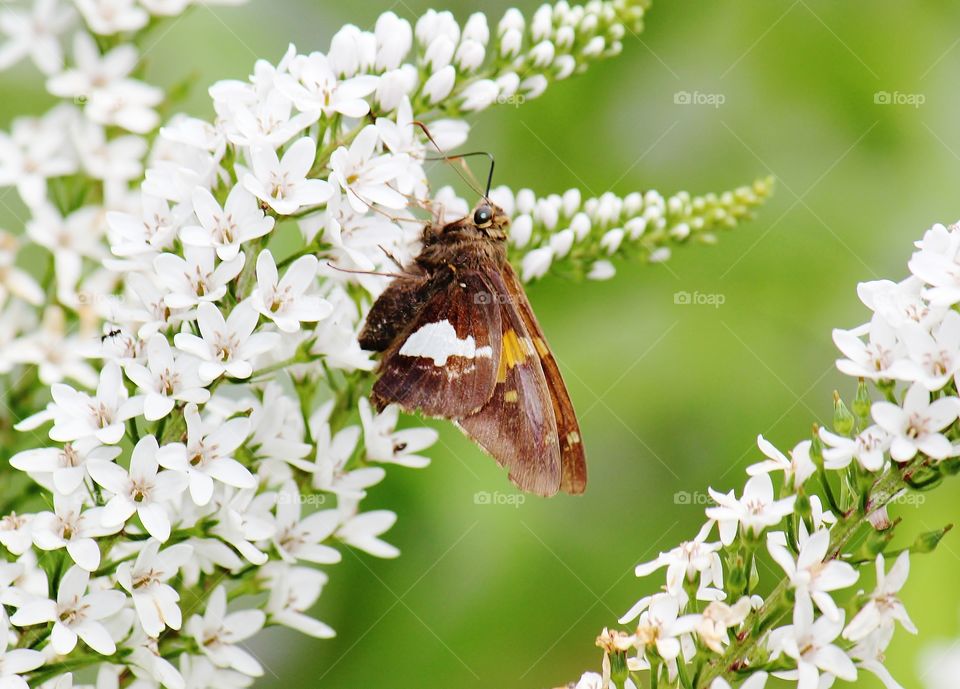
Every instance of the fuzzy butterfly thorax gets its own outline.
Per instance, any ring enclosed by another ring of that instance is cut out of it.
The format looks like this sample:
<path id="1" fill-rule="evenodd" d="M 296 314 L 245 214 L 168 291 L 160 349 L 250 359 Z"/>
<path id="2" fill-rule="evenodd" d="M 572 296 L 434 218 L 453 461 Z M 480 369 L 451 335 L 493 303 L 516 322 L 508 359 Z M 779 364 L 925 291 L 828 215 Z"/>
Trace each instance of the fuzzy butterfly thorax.
<path id="1" fill-rule="evenodd" d="M 506 240 L 509 220 L 502 210 L 484 198 L 470 215 L 447 224 L 431 223 L 424 228 L 421 254 L 397 276 L 372 306 L 358 341 L 364 349 L 383 353 L 371 399 L 379 409 L 394 402 L 407 411 L 449 419 L 509 471 L 509 478 L 521 489 L 542 495 L 583 492 L 586 484 L 586 466 L 578 423 L 559 369 L 518 278 L 508 260 Z"/>

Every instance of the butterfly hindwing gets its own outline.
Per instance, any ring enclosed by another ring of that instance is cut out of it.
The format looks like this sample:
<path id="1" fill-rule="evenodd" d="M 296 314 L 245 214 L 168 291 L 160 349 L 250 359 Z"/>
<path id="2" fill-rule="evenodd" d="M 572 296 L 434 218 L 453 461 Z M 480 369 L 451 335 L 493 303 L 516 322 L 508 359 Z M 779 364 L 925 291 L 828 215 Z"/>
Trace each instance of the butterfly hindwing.
<path id="1" fill-rule="evenodd" d="M 501 319 L 501 349 L 493 393 L 488 402 L 476 413 L 459 419 L 458 424 L 464 432 L 508 470 L 510 479 L 523 490 L 542 495 L 554 495 L 561 485 L 560 451 L 555 414 L 546 378 L 533 342 L 503 280 L 499 273 L 488 276 L 494 286 Z"/>
<path id="2" fill-rule="evenodd" d="M 520 281 L 508 263 L 504 268 L 504 279 L 512 301 L 520 312 L 525 326 L 532 340 L 545 376 L 555 415 L 561 455 L 561 490 L 571 494 L 579 494 L 585 491 L 587 477 L 585 455 L 578 421 L 558 364 L 549 347 Z"/>
<path id="3" fill-rule="evenodd" d="M 384 355 L 379 378 L 373 388 L 373 399 L 379 408 L 394 402 L 409 411 L 418 410 L 427 415 L 454 419 L 474 413 L 488 401 L 493 393 L 501 349 L 501 317 L 499 308 L 490 298 L 491 288 L 486 277 L 478 271 L 463 271 L 451 275 L 445 284 L 426 287 L 432 291 L 408 326 L 396 337 Z"/>

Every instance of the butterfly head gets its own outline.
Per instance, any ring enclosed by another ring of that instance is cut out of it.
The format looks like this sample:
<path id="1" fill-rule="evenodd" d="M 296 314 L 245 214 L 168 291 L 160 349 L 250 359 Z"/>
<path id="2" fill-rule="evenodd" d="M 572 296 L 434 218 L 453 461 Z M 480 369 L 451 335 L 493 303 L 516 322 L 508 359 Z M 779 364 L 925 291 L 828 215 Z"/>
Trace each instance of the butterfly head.
<path id="1" fill-rule="evenodd" d="M 510 222 L 505 212 L 498 206 L 484 197 L 473 210 L 472 219 L 472 225 L 489 237 L 506 236 L 506 229 Z"/>

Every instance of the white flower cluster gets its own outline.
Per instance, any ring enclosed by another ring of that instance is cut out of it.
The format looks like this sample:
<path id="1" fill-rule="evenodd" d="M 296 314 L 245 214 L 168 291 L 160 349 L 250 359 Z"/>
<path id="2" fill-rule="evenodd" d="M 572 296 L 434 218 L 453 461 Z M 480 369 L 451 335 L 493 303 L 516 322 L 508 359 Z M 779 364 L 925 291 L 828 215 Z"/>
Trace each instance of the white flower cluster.
<path id="1" fill-rule="evenodd" d="M 799 689 L 830 686 L 836 678 L 853 682 L 862 668 L 877 675 L 888 689 L 901 689 L 881 662 L 896 625 L 917 633 L 897 595 L 909 572 L 909 553 L 930 552 L 950 527 L 921 535 L 911 544 L 893 546 L 897 523 L 888 516 L 887 506 L 909 491 L 929 489 L 960 468 L 960 312 L 960 226 L 937 225 L 926 232 L 909 262 L 910 277 L 899 283 L 883 280 L 860 284 L 859 297 L 872 313 L 870 322 L 851 330 L 834 330 L 834 341 L 845 357 L 836 362 L 841 372 L 860 379 L 851 411 L 836 395 L 832 432 L 823 428 L 785 455 L 761 436 L 757 443 L 766 459 L 747 468 L 749 478 L 741 494 L 709 491 L 715 505 L 706 508 L 707 521 L 696 538 L 636 568 L 641 577 L 666 567 L 666 582 L 661 591 L 640 600 L 619 622 L 631 625 L 631 632 L 605 630 L 598 643 L 605 651 L 605 674 L 585 674 L 580 687 L 632 686 L 635 672 L 651 671 L 669 685 L 686 689 L 762 688 L 769 674 L 796 682 Z M 853 589 L 864 569 L 876 568 L 872 592 Z M 782 571 L 779 581 L 765 588 L 761 574 Z M 872 380 L 883 399 L 870 400 L 865 379 Z M 775 567 L 760 561 L 768 555 Z"/>
<path id="2" fill-rule="evenodd" d="M 366 310 L 398 266 L 416 254 L 426 208 L 437 221 L 467 212 L 466 203 L 446 188 L 431 197 L 425 167 L 431 144 L 453 149 L 468 137 L 464 114 L 515 97 L 531 97 L 600 57 L 617 54 L 625 30 L 639 30 L 645 3 L 623 0 L 542 6 L 529 21 L 513 9 L 493 28 L 477 13 L 461 27 L 448 12 L 429 12 L 413 25 L 388 11 L 370 33 L 349 25 L 335 34 L 327 53 L 288 51 L 277 65 L 258 60 L 248 81 L 221 81 L 210 87 L 216 122 L 178 115 L 161 127 L 142 170 L 164 93 L 138 79 L 138 33 L 187 7 L 187 0 L 77 0 L 75 10 L 53 0 L 36 0 L 31 9 L 0 9 L 1 65 L 29 54 L 48 77 L 49 92 L 68 100 L 40 118 L 17 119 L 10 134 L 0 135 L 0 185 L 15 186 L 29 211 L 25 238 L 47 250 L 50 266 L 43 278 L 23 269 L 14 234 L 0 237 L 1 371 L 15 381 L 10 394 L 19 433 L 3 435 L 6 449 L 14 448 L 0 523 L 0 674 L 4 687 L 71 686 L 72 672 L 99 666 L 98 687 L 132 681 L 147 687 L 246 686 L 265 669 L 241 643 L 268 625 L 287 625 L 319 638 L 334 631 L 308 614 L 328 579 L 320 567 L 337 563 L 342 545 L 391 558 L 399 551 L 379 538 L 397 519 L 393 511 L 360 509 L 367 490 L 384 479 L 386 464 L 420 468 L 437 432 L 423 427 L 398 428 L 398 409 L 372 410 L 365 397 L 375 362 L 356 342 Z M 587 266 L 593 278 L 609 272 L 599 257 L 619 253 L 613 227 L 624 222 L 626 241 L 649 254 L 686 235 L 733 224 L 767 192 L 762 187 L 717 197 L 610 196 L 582 203 L 574 193 L 540 199 L 497 189 L 497 201 L 518 217 L 515 246 L 551 250 L 550 259 L 518 257 L 531 279 L 553 265 Z M 64 62 L 56 51 L 72 30 L 72 59 Z M 417 123 L 428 122 L 432 143 Z"/>

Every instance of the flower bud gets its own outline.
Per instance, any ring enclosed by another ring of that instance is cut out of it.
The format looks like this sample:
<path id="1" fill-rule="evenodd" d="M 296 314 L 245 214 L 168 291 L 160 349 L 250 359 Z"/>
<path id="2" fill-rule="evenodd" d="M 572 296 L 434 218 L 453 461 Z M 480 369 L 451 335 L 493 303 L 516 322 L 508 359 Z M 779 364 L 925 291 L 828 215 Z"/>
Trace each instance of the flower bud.
<path id="1" fill-rule="evenodd" d="M 521 31 L 513 29 L 507 29 L 500 38 L 500 48 L 499 52 L 502 57 L 513 57 L 520 51 L 523 40 L 523 35 Z"/>
<path id="2" fill-rule="evenodd" d="M 498 33 L 502 35 L 508 31 L 516 31 L 522 33 L 525 28 L 525 19 L 522 13 L 517 8 L 509 8 L 504 14 L 498 25 Z"/>
<path id="3" fill-rule="evenodd" d="M 460 68 L 465 71 L 472 71 L 476 69 L 483 63 L 485 56 L 485 50 L 482 44 L 472 39 L 469 39 L 462 42 L 455 52 L 455 61 Z"/>
<path id="4" fill-rule="evenodd" d="M 451 63 L 457 45 L 446 35 L 439 35 L 428 46 L 424 56 L 424 61 L 430 67 L 431 72 L 435 72 Z"/>
<path id="5" fill-rule="evenodd" d="M 550 65 L 554 58 L 556 52 L 554 44 L 548 40 L 543 40 L 534 46 L 529 53 L 534 65 L 540 68 L 544 68 Z"/>
<path id="6" fill-rule="evenodd" d="M 422 93 L 426 96 L 429 103 L 435 104 L 446 98 L 452 91 L 456 78 L 456 71 L 453 66 L 449 65 L 431 75 L 424 84 L 422 88 Z"/>
<path id="7" fill-rule="evenodd" d="M 512 222 L 510 228 L 510 236 L 512 244 L 518 248 L 523 248 L 528 244 L 532 235 L 533 221 L 529 214 L 523 214 L 516 217 Z"/>
<path id="8" fill-rule="evenodd" d="M 599 56 L 603 51 L 605 47 L 605 39 L 601 36 L 596 36 L 591 39 L 583 49 L 582 52 L 583 56 L 592 57 Z"/>
<path id="9" fill-rule="evenodd" d="M 864 379 L 860 378 L 858 382 L 857 392 L 851 408 L 862 426 L 866 426 L 869 419 L 872 402 Z"/>
<path id="10" fill-rule="evenodd" d="M 537 74 L 535 74 L 522 81 L 520 87 L 525 96 L 531 99 L 539 97 L 546 89 L 549 84 L 545 76 Z"/>
<path id="11" fill-rule="evenodd" d="M 471 84 L 463 91 L 463 97 L 462 108 L 467 111 L 473 111 L 485 109 L 495 102 L 499 94 L 499 89 L 495 81 L 484 79 Z"/>
<path id="12" fill-rule="evenodd" d="M 460 29 L 452 13 L 448 11 L 438 12 L 430 9 L 416 22 L 415 34 L 421 45 L 428 46 L 439 36 L 445 36 L 454 44 L 458 43 L 460 38 Z"/>
<path id="13" fill-rule="evenodd" d="M 521 271 L 522 281 L 527 282 L 542 277 L 548 271 L 553 259 L 553 250 L 548 246 L 544 246 L 533 250 L 524 256 L 521 262 Z"/>
<path id="14" fill-rule="evenodd" d="M 397 108 L 404 98 L 415 91 L 417 85 L 418 75 L 416 68 L 407 63 L 400 68 L 388 71 L 381 76 L 377 84 L 375 96 L 383 112 L 390 112 Z"/>
<path id="15" fill-rule="evenodd" d="M 535 41 L 539 41 L 549 37 L 552 31 L 552 7 L 548 4 L 542 4 L 535 12 L 532 19 L 530 31 L 532 36 Z"/>
<path id="16" fill-rule="evenodd" d="M 934 531 L 923 533 L 919 535 L 909 550 L 914 553 L 929 553 L 934 551 L 939 543 L 948 532 L 952 530 L 953 526 L 951 523 L 942 528 Z"/>
<path id="17" fill-rule="evenodd" d="M 575 71 L 577 64 L 575 59 L 569 55 L 561 55 L 556 58 L 554 63 L 555 71 L 555 79 L 562 80 L 568 78 Z"/>
<path id="18" fill-rule="evenodd" d="M 489 28 L 485 14 L 481 12 L 474 12 L 468 19 L 463 28 L 462 36 L 462 40 L 472 40 L 477 42 L 484 46 L 489 42 L 490 34 Z"/>
<path id="19" fill-rule="evenodd" d="M 615 276 L 616 272 L 615 268 L 611 262 L 606 260 L 599 260 L 594 262 L 586 276 L 588 280 L 601 281 L 608 280 Z"/>
<path id="20" fill-rule="evenodd" d="M 856 420 L 847 408 L 838 392 L 834 390 L 834 411 L 833 424 L 835 432 L 843 436 L 850 436 L 855 428 Z"/>
<path id="21" fill-rule="evenodd" d="M 376 56 L 375 65 L 378 70 L 393 70 L 399 67 L 412 47 L 413 33 L 409 22 L 400 18 L 392 12 L 386 12 L 378 18 L 375 26 L 376 48 Z"/>

